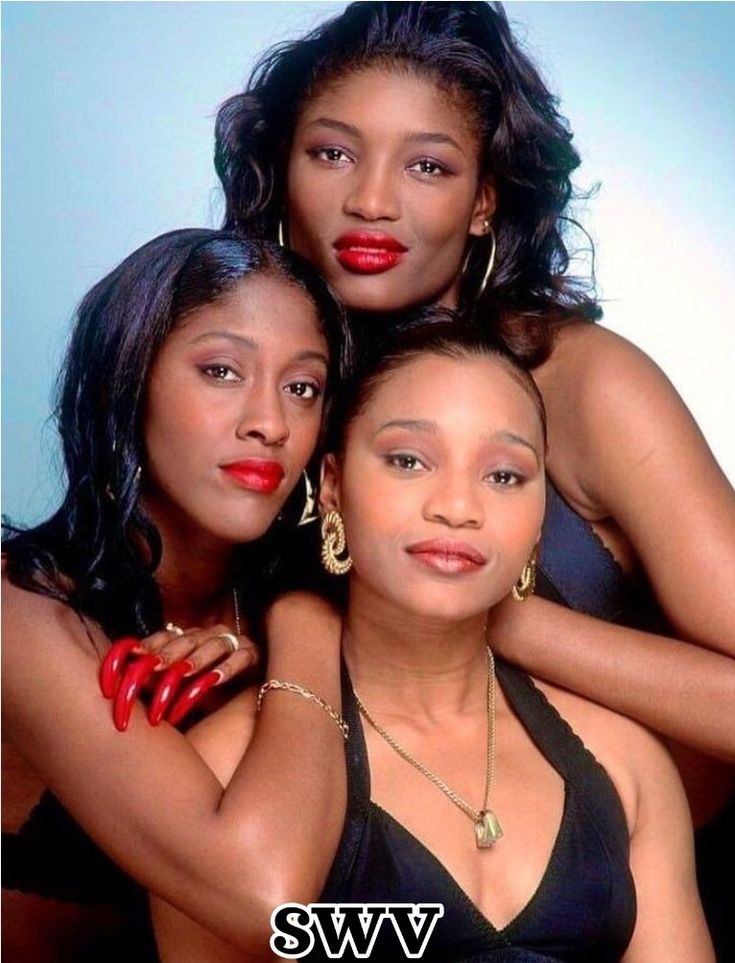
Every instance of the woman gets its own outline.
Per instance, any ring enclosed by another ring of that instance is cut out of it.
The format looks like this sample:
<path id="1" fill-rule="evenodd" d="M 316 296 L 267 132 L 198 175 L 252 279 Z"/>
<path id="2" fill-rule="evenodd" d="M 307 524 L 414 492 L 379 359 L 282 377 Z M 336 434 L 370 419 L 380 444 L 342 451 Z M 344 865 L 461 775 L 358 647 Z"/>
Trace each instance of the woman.
<path id="1" fill-rule="evenodd" d="M 685 406 L 657 367 L 634 346 L 589 321 L 600 315 L 591 295 L 567 275 L 570 177 L 580 161 L 554 99 L 517 43 L 500 6 L 481 3 L 356 3 L 300 40 L 274 48 L 256 66 L 247 89 L 224 104 L 217 119 L 216 163 L 227 201 L 226 226 L 265 237 L 280 236 L 317 266 L 361 322 L 367 344 L 374 337 L 375 314 L 433 301 L 469 310 L 531 367 L 549 413 L 549 510 L 539 550 L 540 596 L 521 608 L 501 605 L 493 613 L 492 634 L 499 651 L 536 675 L 627 715 L 671 739 L 699 826 L 700 880 L 722 958 L 735 958 L 732 872 L 723 862 L 735 839 L 733 804 L 735 741 L 735 598 L 732 562 L 735 541 L 735 497 Z M 682 484 L 682 466 L 696 466 L 696 484 Z"/>
<path id="2" fill-rule="evenodd" d="M 349 791 L 346 824 L 321 903 L 441 905 L 442 911 L 420 955 L 425 961 L 666 961 L 680 959 L 698 963 L 714 959 L 696 892 L 689 814 L 674 765 L 659 742 L 638 724 L 547 683 L 534 685 L 524 673 L 494 660 L 486 613 L 511 594 L 522 600 L 529 594 L 528 567 L 539 537 L 544 508 L 545 422 L 542 401 L 532 380 L 507 353 L 457 321 L 411 326 L 383 347 L 338 407 L 320 493 L 324 565 L 332 574 L 350 571 L 343 641 Z M 271 681 L 250 690 L 200 724 L 190 737 L 225 785 L 254 732 L 253 709 L 298 698 Z M 204 963 L 253 960 L 215 940 L 159 903 L 154 911 L 162 959 Z M 370 946 L 320 953 L 319 941 L 306 959 L 410 959 L 392 927 L 383 923 Z M 270 944 L 278 956 L 305 956 L 276 933 Z"/>
<path id="3" fill-rule="evenodd" d="M 346 360 L 349 345 L 340 308 L 308 265 L 277 248 L 214 230 L 183 230 L 160 236 L 131 255 L 83 299 L 62 374 L 57 420 L 64 445 L 67 491 L 59 511 L 36 529 L 11 534 L 4 546 L 3 619 L 3 700 L 5 733 L 55 796 L 45 795 L 28 825 L 4 850 L 4 884 L 54 902 L 17 899 L 7 911 L 21 945 L 8 950 L 35 959 L 147 959 L 145 935 L 125 919 L 111 934 L 107 927 L 116 906 L 137 911 L 142 892 L 100 853 L 99 847 L 137 881 L 183 901 L 246 948 L 267 921 L 276 881 L 309 892 L 322 883 L 331 862 L 323 841 L 336 845 L 343 815 L 343 794 L 327 772 L 302 791 L 303 769 L 342 756 L 331 721 L 313 720 L 311 707 L 283 702 L 271 712 L 260 756 L 256 746 L 225 796 L 211 772 L 175 729 L 150 730 L 138 706 L 120 706 L 132 716 L 125 740 L 107 729 L 107 705 L 98 693 L 97 678 L 110 641 L 131 632 L 167 649 L 159 669 L 183 647 L 195 649 L 193 669 L 232 653 L 218 681 L 253 662 L 252 633 L 272 591 L 272 581 L 290 548 L 288 519 L 300 510 L 287 503 L 313 453 L 319 436 L 323 403 Z M 298 677 L 339 706 L 338 650 L 329 640 L 304 647 L 276 609 L 268 661 L 270 669 Z M 302 801 L 301 821 L 284 840 L 276 811 L 298 791 Z M 89 945 L 82 904 L 97 906 L 102 928 Z M 71 943 L 59 900 L 70 900 L 69 920 L 79 931 Z M 309 629 L 309 605 L 301 607 L 298 626 Z M 185 635 L 165 623 L 192 626 Z M 124 696 L 132 702 L 141 676 Z"/>

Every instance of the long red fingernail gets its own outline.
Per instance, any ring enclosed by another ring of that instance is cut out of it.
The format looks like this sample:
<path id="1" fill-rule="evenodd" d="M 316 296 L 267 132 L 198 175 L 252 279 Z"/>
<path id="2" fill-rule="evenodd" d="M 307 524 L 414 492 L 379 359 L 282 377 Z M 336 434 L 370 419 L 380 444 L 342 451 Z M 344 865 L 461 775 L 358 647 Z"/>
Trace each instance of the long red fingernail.
<path id="1" fill-rule="evenodd" d="M 168 718 L 172 726 L 178 725 L 193 707 L 202 699 L 204 695 L 222 679 L 222 672 L 216 669 L 205 674 L 190 684 L 182 693 L 174 705 Z"/>
<path id="2" fill-rule="evenodd" d="M 100 670 L 100 687 L 103 694 L 108 699 L 114 696 L 122 676 L 122 667 L 127 656 L 139 646 L 139 641 L 133 637 L 124 637 L 112 643 L 102 663 Z"/>
<path id="3" fill-rule="evenodd" d="M 128 725 L 133 705 L 137 697 L 139 690 L 160 660 L 159 655 L 150 654 L 141 657 L 128 667 L 118 688 L 113 707 L 113 716 L 116 727 L 120 731 L 125 731 Z"/>
<path id="4" fill-rule="evenodd" d="M 183 677 L 193 667 L 193 663 L 188 659 L 178 661 L 168 668 L 161 677 L 148 710 L 148 719 L 151 725 L 158 725 L 166 711 L 176 695 L 178 687 Z"/>

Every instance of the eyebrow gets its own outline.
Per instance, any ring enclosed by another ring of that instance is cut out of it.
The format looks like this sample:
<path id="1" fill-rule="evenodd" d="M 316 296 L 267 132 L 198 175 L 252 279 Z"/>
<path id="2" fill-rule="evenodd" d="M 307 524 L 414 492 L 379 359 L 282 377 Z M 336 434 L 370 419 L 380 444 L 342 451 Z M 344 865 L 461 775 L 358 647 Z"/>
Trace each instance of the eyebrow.
<path id="1" fill-rule="evenodd" d="M 465 153 L 457 141 L 447 134 L 440 132 L 423 132 L 417 131 L 407 135 L 406 140 L 411 143 L 428 143 L 448 145 L 453 147 L 461 153 Z M 306 127 L 318 126 L 325 127 L 360 139 L 362 135 L 359 129 L 353 125 L 328 117 L 320 117 L 308 123 Z"/>
<path id="2" fill-rule="evenodd" d="M 196 344 L 210 340 L 218 340 L 223 339 L 250 350 L 257 350 L 260 344 L 254 339 L 225 330 L 213 330 L 199 335 L 189 343 Z M 307 349 L 294 354 L 293 360 L 303 361 L 304 360 L 315 360 L 323 363 L 325 367 L 328 367 L 328 358 L 324 353 L 317 350 Z"/>
<path id="3" fill-rule="evenodd" d="M 385 430 L 392 428 L 398 428 L 408 431 L 414 431 L 432 434 L 436 434 L 438 429 L 436 423 L 428 420 L 394 419 L 380 425 L 373 434 L 373 438 Z M 495 441 L 500 440 L 508 443 L 522 446 L 528 449 L 533 453 L 537 463 L 540 464 L 540 456 L 535 446 L 524 437 L 508 430 L 499 430 L 488 435 L 489 440 Z"/>
<path id="4" fill-rule="evenodd" d="M 537 464 L 540 464 L 541 460 L 538 452 L 535 446 L 524 437 L 514 432 L 507 430 L 500 430 L 489 435 L 490 440 L 498 440 L 505 441 L 512 444 L 520 445 L 527 448 L 534 454 Z"/>
<path id="5" fill-rule="evenodd" d="M 380 425 L 373 434 L 373 439 L 382 432 L 391 428 L 399 428 L 408 431 L 415 431 L 432 434 L 436 434 L 437 430 L 437 426 L 435 422 L 424 420 L 402 419 L 394 419 Z"/>

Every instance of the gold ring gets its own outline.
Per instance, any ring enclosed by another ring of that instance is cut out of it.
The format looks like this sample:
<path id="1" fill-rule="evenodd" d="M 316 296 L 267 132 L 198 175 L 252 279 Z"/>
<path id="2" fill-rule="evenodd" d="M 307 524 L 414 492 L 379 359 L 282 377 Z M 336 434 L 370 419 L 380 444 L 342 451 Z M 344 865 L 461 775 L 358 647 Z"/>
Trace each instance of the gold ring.
<path id="1" fill-rule="evenodd" d="M 172 622 L 165 623 L 165 630 L 174 633 L 178 638 L 184 634 L 184 630 L 179 626 Z"/>
<path id="2" fill-rule="evenodd" d="M 240 647 L 240 643 L 237 637 L 232 633 L 219 633 L 216 637 L 225 640 L 230 650 L 230 654 L 233 654 L 238 651 Z"/>

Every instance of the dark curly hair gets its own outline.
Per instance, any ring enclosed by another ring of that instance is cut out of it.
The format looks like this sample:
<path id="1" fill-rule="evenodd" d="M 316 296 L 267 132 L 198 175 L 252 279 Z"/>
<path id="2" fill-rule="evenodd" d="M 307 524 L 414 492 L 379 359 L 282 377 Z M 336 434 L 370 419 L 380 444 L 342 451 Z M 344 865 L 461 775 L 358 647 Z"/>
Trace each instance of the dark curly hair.
<path id="1" fill-rule="evenodd" d="M 570 257 L 564 235 L 572 220 L 565 214 L 574 194 L 570 176 L 580 163 L 568 124 L 557 110 L 558 103 L 513 35 L 501 4 L 480 2 L 355 2 L 299 40 L 280 44 L 266 52 L 254 68 L 245 91 L 227 100 L 220 108 L 216 124 L 215 164 L 226 198 L 225 226 L 259 237 L 275 238 L 278 219 L 284 208 L 287 160 L 297 119 L 306 102 L 329 81 L 374 63 L 408 67 L 463 98 L 472 115 L 481 143 L 481 174 L 494 177 L 499 205 L 492 221 L 497 241 L 496 267 L 484 294 L 476 297 L 489 253 L 487 238 L 473 242 L 462 293 L 462 307 L 475 309 L 485 323 L 492 324 L 503 342 L 530 367 L 549 356 L 551 323 L 574 318 L 598 319 L 602 314 L 594 298 L 592 281 L 584 283 L 567 275 Z"/>
<path id="2" fill-rule="evenodd" d="M 57 598 L 97 620 L 108 633 L 146 635 L 162 626 L 161 599 L 154 577 L 161 555 L 161 538 L 140 501 L 140 466 L 146 463 L 142 427 L 148 373 L 166 336 L 184 316 L 203 305 L 218 302 L 249 276 L 269 273 L 301 288 L 314 304 L 332 356 L 326 394 L 330 395 L 349 363 L 350 339 L 343 313 L 324 281 L 303 259 L 275 245 L 248 240 L 236 234 L 204 229 L 185 229 L 164 234 L 139 248 L 89 291 L 80 304 L 57 388 L 56 420 L 62 443 L 66 488 L 61 506 L 50 519 L 26 531 L 4 522 L 5 571 L 12 582 L 24 588 Z M 281 536 L 268 535 L 257 543 L 240 547 L 236 562 L 238 583 L 247 585 L 273 561 Z"/>

